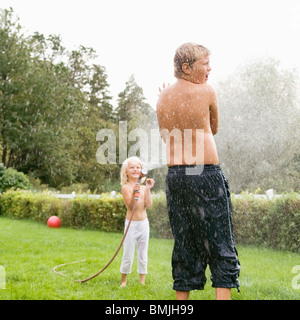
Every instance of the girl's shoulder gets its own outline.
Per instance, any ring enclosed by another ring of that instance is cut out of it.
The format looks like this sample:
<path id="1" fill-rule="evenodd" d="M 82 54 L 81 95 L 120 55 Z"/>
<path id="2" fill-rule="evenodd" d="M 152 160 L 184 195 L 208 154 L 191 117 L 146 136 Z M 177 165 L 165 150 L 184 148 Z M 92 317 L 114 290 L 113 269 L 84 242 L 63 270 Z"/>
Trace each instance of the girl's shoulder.
<path id="1" fill-rule="evenodd" d="M 122 185 L 121 191 L 123 192 L 121 193 L 132 190 L 132 186 L 131 185 L 127 183 L 127 184 Z"/>

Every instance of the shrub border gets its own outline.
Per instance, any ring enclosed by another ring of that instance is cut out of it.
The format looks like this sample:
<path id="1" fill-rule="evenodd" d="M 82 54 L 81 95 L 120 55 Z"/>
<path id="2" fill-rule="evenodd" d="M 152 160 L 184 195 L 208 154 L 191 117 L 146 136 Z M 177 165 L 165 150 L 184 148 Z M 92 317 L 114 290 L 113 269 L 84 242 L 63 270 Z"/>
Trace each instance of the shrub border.
<path id="1" fill-rule="evenodd" d="M 47 192 L 34 193 L 26 190 L 10 190 L 0 195 L 0 214 L 17 218 L 30 218 L 45 224 L 50 216 L 55 215 L 60 218 L 64 227 L 93 229 L 111 232 L 123 232 L 126 210 L 121 194 L 112 195 L 103 193 L 99 199 L 92 198 L 87 194 L 77 196 L 73 199 L 59 199 L 53 193 Z M 233 210 L 232 214 L 235 239 L 237 244 L 248 244 L 300 252 L 300 193 L 290 193 L 272 200 L 268 199 L 257 199 L 252 195 L 232 196 Z M 147 210 L 151 228 L 151 237 L 162 238 L 173 238 L 169 223 L 165 194 L 161 192 L 153 195 L 153 206 Z"/>

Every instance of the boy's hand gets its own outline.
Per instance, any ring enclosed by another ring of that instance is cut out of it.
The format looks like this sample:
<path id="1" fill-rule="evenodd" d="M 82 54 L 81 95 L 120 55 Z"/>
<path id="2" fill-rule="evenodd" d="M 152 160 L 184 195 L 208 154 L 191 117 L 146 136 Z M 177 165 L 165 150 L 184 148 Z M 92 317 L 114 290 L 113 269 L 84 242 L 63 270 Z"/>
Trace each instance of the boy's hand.
<path id="1" fill-rule="evenodd" d="M 162 91 L 162 90 L 166 88 L 166 84 L 164 82 L 161 90 L 161 87 L 159 87 L 159 94 L 158 95 L 160 95 L 160 94 Z M 170 86 L 170 84 L 169 82 L 167 86 Z"/>

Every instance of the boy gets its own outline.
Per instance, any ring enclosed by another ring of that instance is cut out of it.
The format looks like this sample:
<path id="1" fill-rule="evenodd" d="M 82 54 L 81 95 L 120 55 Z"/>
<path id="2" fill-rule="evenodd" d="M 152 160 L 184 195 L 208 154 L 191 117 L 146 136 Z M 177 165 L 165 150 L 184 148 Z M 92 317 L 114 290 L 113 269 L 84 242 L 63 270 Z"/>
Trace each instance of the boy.
<path id="1" fill-rule="evenodd" d="M 174 84 L 164 89 L 160 94 L 157 105 L 157 115 L 162 138 L 167 144 L 167 155 L 168 173 L 166 179 L 166 190 L 169 218 L 175 241 L 172 258 L 172 273 L 174 281 L 173 289 L 176 290 L 176 300 L 188 300 L 190 290 L 203 289 L 206 281 L 205 273 L 206 265 L 210 264 L 212 284 L 215 289 L 217 299 L 230 299 L 231 287 L 239 287 L 238 277 L 240 268 L 232 231 L 230 191 L 228 183 L 219 165 L 219 159 L 213 135 L 218 132 L 218 111 L 216 95 L 214 89 L 206 83 L 211 70 L 209 62 L 210 51 L 203 46 L 191 43 L 185 43 L 177 49 L 174 59 L 174 73 L 177 80 Z M 197 132 L 200 128 L 202 135 L 202 154 L 197 154 L 201 149 L 197 140 Z M 187 131 L 191 132 L 190 139 L 185 139 L 184 135 Z M 172 141 L 170 136 L 172 132 L 177 133 Z"/>

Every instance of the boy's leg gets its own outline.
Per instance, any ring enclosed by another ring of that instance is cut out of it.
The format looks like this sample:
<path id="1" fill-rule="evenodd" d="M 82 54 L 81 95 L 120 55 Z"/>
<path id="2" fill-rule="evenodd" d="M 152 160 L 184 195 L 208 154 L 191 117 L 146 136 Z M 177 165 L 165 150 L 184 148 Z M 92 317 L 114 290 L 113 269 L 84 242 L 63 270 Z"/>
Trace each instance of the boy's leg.
<path id="1" fill-rule="evenodd" d="M 188 300 L 189 298 L 189 292 L 191 291 L 176 291 L 176 300 Z"/>
<path id="2" fill-rule="evenodd" d="M 231 293 L 231 289 L 229 288 L 215 288 L 216 298 L 216 300 L 230 300 Z"/>

